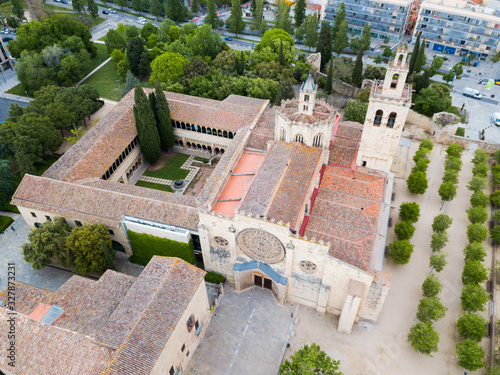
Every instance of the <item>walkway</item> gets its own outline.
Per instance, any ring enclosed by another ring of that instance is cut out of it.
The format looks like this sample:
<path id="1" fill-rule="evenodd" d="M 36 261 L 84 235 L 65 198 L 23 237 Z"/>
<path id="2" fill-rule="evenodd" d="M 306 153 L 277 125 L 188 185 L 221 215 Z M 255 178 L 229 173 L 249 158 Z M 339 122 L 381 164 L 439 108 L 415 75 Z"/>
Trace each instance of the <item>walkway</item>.
<path id="1" fill-rule="evenodd" d="M 175 191 L 176 194 L 183 194 L 200 169 L 199 167 L 195 167 L 191 165 L 196 157 L 191 155 L 180 168 L 181 169 L 190 171 L 185 179 L 186 183 L 183 189 Z M 141 181 L 152 183 L 169 186 L 174 182 L 171 180 L 142 175 L 138 180 Z"/>
<path id="2" fill-rule="evenodd" d="M 277 365 L 291 319 L 291 314 L 295 308 L 294 304 L 278 305 L 271 291 L 257 287 L 241 292 L 234 291 L 232 287 L 225 287 L 225 294 L 219 297 L 219 304 L 200 344 L 183 374 L 253 375 L 258 374 L 272 374 Z"/>
<path id="3" fill-rule="evenodd" d="M 111 57 L 110 57 L 102 63 L 87 75 L 74 86 L 76 86 L 80 85 L 82 83 L 91 76 L 105 65 L 110 61 L 111 61 Z"/>

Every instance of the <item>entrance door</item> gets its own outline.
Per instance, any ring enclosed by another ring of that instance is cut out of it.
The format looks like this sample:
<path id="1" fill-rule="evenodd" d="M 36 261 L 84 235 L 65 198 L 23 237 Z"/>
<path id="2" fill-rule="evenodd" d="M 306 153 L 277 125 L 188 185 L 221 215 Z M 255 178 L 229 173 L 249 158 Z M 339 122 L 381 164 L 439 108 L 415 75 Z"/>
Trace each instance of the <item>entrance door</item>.
<path id="1" fill-rule="evenodd" d="M 254 275 L 254 284 L 258 286 L 262 287 L 262 277 L 257 275 Z"/>
<path id="2" fill-rule="evenodd" d="M 264 288 L 266 288 L 272 290 L 272 283 L 271 279 L 265 278 L 264 279 Z"/>

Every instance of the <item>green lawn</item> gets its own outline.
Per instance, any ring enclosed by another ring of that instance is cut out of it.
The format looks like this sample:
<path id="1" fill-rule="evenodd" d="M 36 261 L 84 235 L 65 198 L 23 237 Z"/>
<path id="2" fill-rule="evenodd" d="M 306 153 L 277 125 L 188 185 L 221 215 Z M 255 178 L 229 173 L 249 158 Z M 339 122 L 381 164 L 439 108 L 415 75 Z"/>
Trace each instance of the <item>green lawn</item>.
<path id="1" fill-rule="evenodd" d="M 173 190 L 170 186 L 166 185 L 152 183 L 144 181 L 138 181 L 135 186 L 139 186 L 147 188 L 159 190 L 173 193 L 174 192 Z"/>
<path id="2" fill-rule="evenodd" d="M 10 225 L 14 220 L 9 216 L 4 216 L 0 215 L 0 232 L 2 232 L 10 226 Z"/>
<path id="3" fill-rule="evenodd" d="M 69 16 L 75 18 L 82 16 L 83 16 L 90 19 L 91 17 L 90 15 L 86 15 L 81 13 L 69 12 L 59 12 L 60 14 L 64 14 Z M 93 22 L 90 26 L 89 28 L 95 27 L 105 21 L 105 19 L 100 17 L 98 17 L 94 20 L 92 20 Z"/>
<path id="4" fill-rule="evenodd" d="M 186 178 L 189 172 L 188 170 L 179 169 L 185 162 L 189 157 L 189 155 L 178 153 L 172 157 L 168 158 L 165 166 L 161 169 L 153 172 L 148 170 L 143 175 L 147 176 L 165 179 L 172 180 L 182 179 Z"/>
<path id="5" fill-rule="evenodd" d="M 43 7 L 44 9 L 49 10 L 57 10 L 66 11 L 70 10 L 70 9 L 63 7 L 55 5 L 49 4 L 44 4 Z"/>
<path id="6" fill-rule="evenodd" d="M 120 77 L 117 71 L 116 64 L 110 61 L 86 80 L 83 83 L 91 86 L 95 88 L 99 93 L 101 97 L 112 100 L 117 101 L 121 100 L 121 95 L 118 89 L 118 83 L 116 82 Z M 120 89 L 123 87 L 124 82 L 120 84 Z"/>
<path id="7" fill-rule="evenodd" d="M 209 159 L 208 158 L 204 158 L 196 156 L 195 156 L 194 160 L 205 163 L 208 163 Z"/>
<path id="8" fill-rule="evenodd" d="M 465 136 L 465 129 L 462 127 L 458 127 L 456 131 L 455 135 L 463 137 Z"/>
<path id="9" fill-rule="evenodd" d="M 96 68 L 102 63 L 109 57 L 106 46 L 104 44 L 100 44 L 94 43 L 95 46 L 97 50 L 97 54 L 96 55 L 90 62 L 89 66 L 85 72 L 84 71 L 84 75 L 88 74 Z"/>
<path id="10" fill-rule="evenodd" d="M 29 95 L 26 95 L 25 91 L 22 86 L 23 85 L 19 84 L 9 89 L 11 90 L 6 91 L 6 92 L 11 94 L 16 95 L 22 96 L 29 97 Z"/>
<path id="11" fill-rule="evenodd" d="M 10 205 L 12 204 L 8 204 L 0 210 L 10 212 L 16 213 L 20 213 L 20 212 L 17 207 L 18 206 Z"/>

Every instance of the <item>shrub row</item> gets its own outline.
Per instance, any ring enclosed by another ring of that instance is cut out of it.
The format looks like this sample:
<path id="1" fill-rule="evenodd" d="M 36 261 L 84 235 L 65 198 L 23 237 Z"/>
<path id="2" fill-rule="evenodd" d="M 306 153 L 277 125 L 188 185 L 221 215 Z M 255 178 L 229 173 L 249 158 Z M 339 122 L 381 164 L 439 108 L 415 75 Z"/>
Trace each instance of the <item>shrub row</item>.
<path id="1" fill-rule="evenodd" d="M 401 222 L 395 225 L 395 233 L 397 237 L 397 240 L 390 244 L 388 257 L 392 259 L 395 264 L 405 264 L 409 262 L 413 250 L 413 246 L 409 241 L 413 235 L 416 228 L 412 225 L 417 222 L 420 216 L 420 209 L 418 204 L 414 202 L 403 202 L 399 209 L 399 218 Z"/>
<path id="2" fill-rule="evenodd" d="M 442 183 L 439 188 L 438 192 L 440 196 L 443 201 L 451 201 L 456 195 L 457 186 L 458 182 L 458 175 L 461 169 L 462 165 L 461 154 L 463 150 L 461 146 L 457 144 L 451 144 L 446 151 L 445 168 L 445 172 L 443 176 Z"/>
<path id="3" fill-rule="evenodd" d="M 462 280 L 463 286 L 461 297 L 461 307 L 463 311 L 457 322 L 457 327 L 459 335 L 462 340 L 456 344 L 456 352 L 458 360 L 458 365 L 470 371 L 474 371 L 484 366 L 483 359 L 486 354 L 478 343 L 485 337 L 487 320 L 476 312 L 485 311 L 485 305 L 490 298 L 485 289 L 481 284 L 488 279 L 488 270 L 482 263 L 486 256 L 486 252 L 481 243 L 488 237 L 488 231 L 484 224 L 488 217 L 487 210 L 488 201 L 487 196 L 483 192 L 486 186 L 487 172 L 489 168 L 487 161 L 489 157 L 487 153 L 482 150 L 476 150 L 473 160 L 473 176 L 469 183 L 467 188 L 473 192 L 470 203 L 470 208 L 466 211 L 470 223 L 467 228 L 467 236 L 469 243 L 463 250 L 465 263 L 462 273 Z"/>
<path id="4" fill-rule="evenodd" d="M 155 255 L 179 258 L 191 264 L 195 264 L 195 259 L 192 240 L 187 243 L 180 242 L 159 237 L 148 234 L 138 233 L 128 230 L 127 234 L 134 252 L 134 255 L 129 258 L 130 261 L 139 264 L 146 265 L 151 259 Z"/>
<path id="5" fill-rule="evenodd" d="M 424 194 L 427 189 L 428 185 L 428 180 L 426 174 L 429 162 L 428 155 L 433 149 L 433 143 L 428 139 L 423 139 L 418 149 L 413 158 L 415 165 L 407 179 L 407 187 L 409 191 L 413 194 Z"/>

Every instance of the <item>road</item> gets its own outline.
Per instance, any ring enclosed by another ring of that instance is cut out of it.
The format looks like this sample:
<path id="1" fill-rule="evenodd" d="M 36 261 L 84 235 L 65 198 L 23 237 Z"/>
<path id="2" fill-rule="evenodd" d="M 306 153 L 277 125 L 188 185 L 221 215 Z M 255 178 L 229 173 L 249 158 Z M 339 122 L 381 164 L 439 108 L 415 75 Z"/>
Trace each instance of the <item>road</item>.
<path id="1" fill-rule="evenodd" d="M 22 106 L 22 107 L 26 107 L 28 103 L 23 102 L 19 102 L 17 101 L 0 98 L 0 122 L 3 122 L 8 116 L 8 110 L 10 106 L 11 105 L 9 104 L 16 103 Z"/>

